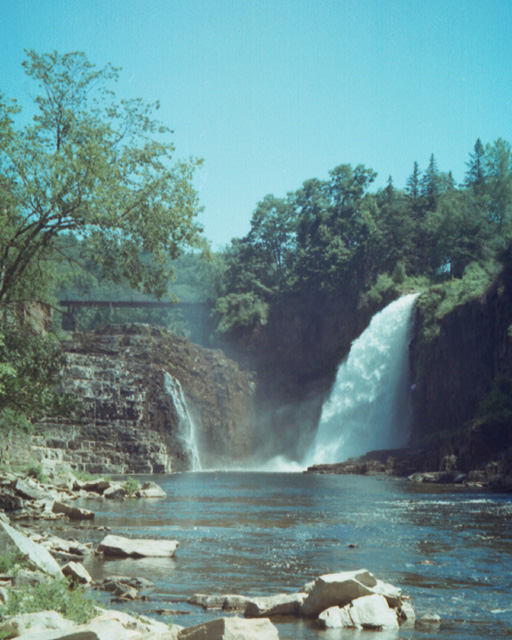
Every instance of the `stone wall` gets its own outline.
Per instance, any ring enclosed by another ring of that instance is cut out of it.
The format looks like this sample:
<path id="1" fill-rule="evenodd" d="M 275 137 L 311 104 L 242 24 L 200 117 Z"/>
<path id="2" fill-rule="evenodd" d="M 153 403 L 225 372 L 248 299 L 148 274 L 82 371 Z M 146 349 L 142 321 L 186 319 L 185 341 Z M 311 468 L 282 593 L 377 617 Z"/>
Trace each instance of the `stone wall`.
<path id="1" fill-rule="evenodd" d="M 187 437 L 183 430 L 175 403 L 166 386 L 166 375 L 170 375 L 181 384 L 195 428 L 203 467 L 224 466 L 228 461 L 245 460 L 252 451 L 252 425 L 254 385 L 248 373 L 240 372 L 236 364 L 218 351 L 208 350 L 163 330 L 143 325 L 126 325 L 84 334 L 75 333 L 72 339 L 63 343 L 67 361 L 62 387 L 77 399 L 81 406 L 73 420 L 47 418 L 43 423 L 44 435 L 35 438 L 34 448 L 47 465 L 58 466 L 65 463 L 76 469 L 96 473 L 159 473 L 191 469 L 192 455 Z"/>

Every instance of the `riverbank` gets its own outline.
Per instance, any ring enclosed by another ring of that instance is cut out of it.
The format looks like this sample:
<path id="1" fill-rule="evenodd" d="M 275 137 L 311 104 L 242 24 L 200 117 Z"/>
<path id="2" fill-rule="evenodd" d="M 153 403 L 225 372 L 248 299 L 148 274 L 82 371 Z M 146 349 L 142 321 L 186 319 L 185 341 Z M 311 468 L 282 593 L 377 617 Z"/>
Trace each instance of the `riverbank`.
<path id="1" fill-rule="evenodd" d="M 455 487 L 465 487 L 469 489 L 483 489 L 491 491 L 512 492 L 512 483 L 507 468 L 505 459 L 488 463 L 480 468 L 463 471 L 457 468 L 457 458 L 453 455 L 446 455 L 434 471 L 431 462 L 436 453 L 430 454 L 424 450 L 405 449 L 396 449 L 373 451 L 357 458 L 351 458 L 343 462 L 337 463 L 312 465 L 303 472 L 309 474 L 334 475 L 348 475 L 389 476 L 403 478 L 407 477 L 412 483 L 421 484 L 451 485 Z"/>
<path id="2" fill-rule="evenodd" d="M 0 495 L 4 509 L 0 514 L 0 540 L 5 548 L 10 547 L 14 559 L 11 571 L 0 576 L 0 637 L 28 640 L 68 640 L 82 633 L 88 633 L 88 638 L 101 640 L 105 637 L 162 640 L 192 640 L 196 638 L 221 639 L 226 632 L 237 633 L 239 638 L 269 640 L 280 636 L 270 620 L 284 617 L 310 620 L 314 628 L 347 628 L 396 629 L 400 626 L 414 624 L 414 609 L 399 589 L 376 578 L 366 570 L 323 575 L 290 593 L 275 594 L 271 596 L 196 594 L 186 601 L 222 617 L 187 628 L 174 624 L 168 624 L 144 615 L 137 616 L 92 605 L 85 590 L 99 590 L 116 606 L 149 599 L 155 585 L 146 579 L 127 576 L 99 581 L 93 579 L 82 563 L 93 556 L 103 562 L 117 558 L 173 558 L 179 541 L 134 539 L 111 534 L 106 526 L 93 526 L 95 512 L 70 503 L 82 500 L 109 503 L 138 500 L 154 502 L 166 498 L 166 492 L 153 482 L 145 482 L 129 495 L 126 486 L 134 481 L 121 483 L 102 478 L 80 481 L 71 472 L 50 482 L 43 482 L 19 473 L 2 472 L 0 476 Z M 67 522 L 71 531 L 83 530 L 80 522 L 87 522 L 88 532 L 107 534 L 99 544 L 58 537 L 45 529 L 56 521 Z M 50 610 L 34 611 L 32 604 L 36 591 L 41 607 L 55 605 Z M 70 616 L 69 598 L 73 600 L 74 613 Z M 57 594 L 57 602 L 49 598 L 48 594 Z M 424 618 L 423 624 L 437 622 Z"/>

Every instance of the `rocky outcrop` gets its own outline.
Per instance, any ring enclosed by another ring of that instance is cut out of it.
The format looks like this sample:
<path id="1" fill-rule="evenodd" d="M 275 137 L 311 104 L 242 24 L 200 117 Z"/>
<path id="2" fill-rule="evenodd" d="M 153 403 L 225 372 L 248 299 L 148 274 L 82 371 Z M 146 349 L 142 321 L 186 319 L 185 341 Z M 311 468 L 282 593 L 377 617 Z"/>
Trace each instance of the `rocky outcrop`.
<path id="1" fill-rule="evenodd" d="M 206 467 L 222 465 L 224 461 L 242 460 L 251 453 L 254 384 L 249 374 L 240 371 L 235 363 L 224 356 L 222 352 L 205 349 L 167 331 L 145 325 L 126 325 L 75 335 L 63 344 L 67 361 L 62 383 L 64 390 L 72 394 L 82 406 L 74 419 L 47 419 L 42 423 L 44 434 L 34 441 L 39 455 L 48 466 L 59 466 L 66 462 L 71 468 L 96 473 L 158 473 L 191 469 L 197 463 L 194 445 L 198 445 L 202 455 L 201 463 Z M 194 438 L 190 438 L 189 427 L 184 422 L 193 421 Z M 177 399 L 176 394 L 183 394 L 185 400 Z"/>
<path id="2" fill-rule="evenodd" d="M 493 468 L 486 471 L 486 479 L 491 482 L 494 476 L 506 474 L 504 454 L 512 445 L 512 433 L 506 405 L 511 385 L 512 359 L 512 341 L 510 335 L 512 320 L 512 271 L 506 268 L 483 296 L 455 306 L 451 311 L 432 321 L 421 310 L 421 304 L 416 314 L 414 336 L 410 349 L 413 387 L 411 395 L 412 419 L 412 444 L 425 448 L 423 470 L 445 470 L 465 472 L 487 469 L 489 464 L 498 463 L 499 469 Z M 496 392 L 496 404 L 482 411 L 482 403 L 495 388 Z M 507 388 L 502 392 L 499 387 L 504 383 Z M 450 467 L 446 469 L 446 460 Z"/>

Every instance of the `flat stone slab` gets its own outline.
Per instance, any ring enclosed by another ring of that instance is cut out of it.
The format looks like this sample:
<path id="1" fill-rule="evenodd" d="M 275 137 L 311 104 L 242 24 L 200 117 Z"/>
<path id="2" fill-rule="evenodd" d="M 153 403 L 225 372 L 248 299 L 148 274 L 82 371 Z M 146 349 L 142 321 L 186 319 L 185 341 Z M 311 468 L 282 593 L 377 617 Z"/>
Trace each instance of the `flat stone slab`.
<path id="1" fill-rule="evenodd" d="M 56 577 L 63 577 L 62 572 L 57 562 L 45 548 L 29 539 L 26 535 L 16 530 L 7 523 L 0 521 L 0 531 L 4 531 L 9 538 L 20 551 L 21 553 L 25 554 L 29 557 L 30 561 L 46 573 Z"/>
<path id="2" fill-rule="evenodd" d="M 178 546 L 178 541 L 152 539 L 131 539 L 113 535 L 107 535 L 98 547 L 98 551 L 103 552 L 104 556 L 117 557 L 131 557 L 135 558 L 150 557 L 173 557 Z"/>
<path id="3" fill-rule="evenodd" d="M 279 640 L 278 632 L 275 626 L 266 618 L 248 620 L 250 619 L 234 618 L 220 618 L 203 624 L 188 628 L 183 629 L 178 636 L 178 640 Z"/>
<path id="4" fill-rule="evenodd" d="M 63 502 L 55 501 L 52 508 L 53 513 L 62 513 L 68 517 L 73 520 L 94 519 L 95 515 L 93 511 L 76 507 Z"/>

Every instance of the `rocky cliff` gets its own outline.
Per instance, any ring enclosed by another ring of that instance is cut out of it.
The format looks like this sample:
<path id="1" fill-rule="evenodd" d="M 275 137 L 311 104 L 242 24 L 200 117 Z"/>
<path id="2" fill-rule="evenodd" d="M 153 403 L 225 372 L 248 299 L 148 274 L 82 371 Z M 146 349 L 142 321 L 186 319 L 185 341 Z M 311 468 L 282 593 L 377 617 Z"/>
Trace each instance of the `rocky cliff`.
<path id="1" fill-rule="evenodd" d="M 411 369 L 414 385 L 411 397 L 413 416 L 411 441 L 413 445 L 425 448 L 426 468 L 439 469 L 448 463 L 462 471 L 485 468 L 497 462 L 502 464 L 505 452 L 512 444 L 512 400 L 511 396 L 512 344 L 510 329 L 512 325 L 512 271 L 506 268 L 483 296 L 455 306 L 451 311 L 433 321 L 426 318 L 419 305 L 415 320 L 414 338 L 411 345 Z"/>
<path id="2" fill-rule="evenodd" d="M 37 438 L 35 444 L 42 458 L 55 465 L 66 462 L 76 469 L 97 473 L 158 473 L 190 469 L 194 465 L 195 445 L 199 449 L 201 465 L 205 467 L 219 466 L 248 457 L 253 449 L 253 407 L 254 385 L 249 374 L 240 371 L 235 363 L 224 356 L 222 352 L 205 349 L 169 332 L 144 325 L 126 325 L 75 335 L 63 344 L 67 362 L 62 386 L 77 399 L 81 406 L 74 420 L 46 419 L 43 424 L 45 434 Z M 180 388 L 186 405 L 184 417 Z"/>

